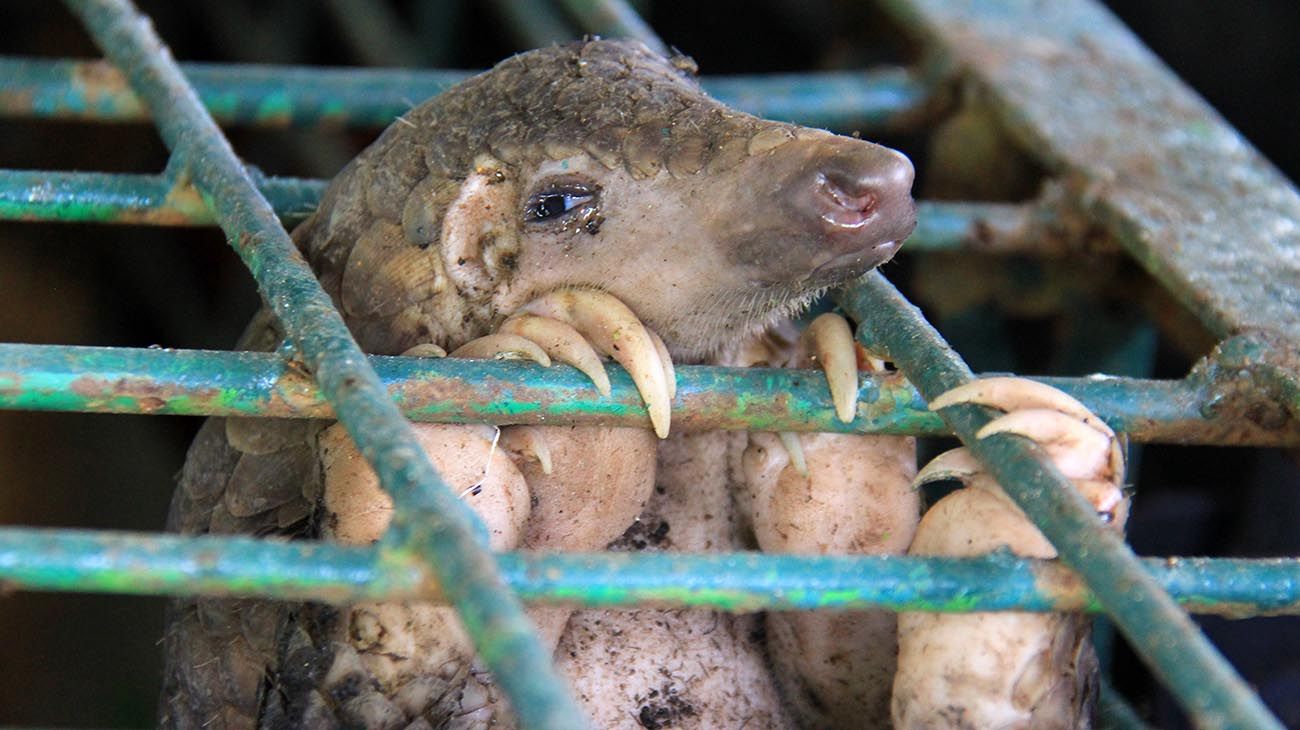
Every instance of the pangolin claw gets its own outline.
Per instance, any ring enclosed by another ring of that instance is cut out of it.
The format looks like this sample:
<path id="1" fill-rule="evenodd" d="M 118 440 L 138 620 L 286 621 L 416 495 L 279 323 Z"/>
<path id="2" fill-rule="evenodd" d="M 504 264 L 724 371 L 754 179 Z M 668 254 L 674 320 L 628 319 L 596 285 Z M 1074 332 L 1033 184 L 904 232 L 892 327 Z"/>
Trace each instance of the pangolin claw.
<path id="1" fill-rule="evenodd" d="M 668 365 L 649 330 L 625 304 L 611 295 L 599 291 L 579 289 L 561 289 L 549 293 L 525 305 L 521 311 L 559 320 L 570 325 L 585 337 L 600 351 L 612 357 L 626 369 L 636 385 L 646 406 L 656 435 L 666 439 L 670 425 L 671 388 L 668 381 Z"/>
<path id="2" fill-rule="evenodd" d="M 928 483 L 937 481 L 954 480 L 965 482 L 974 475 L 982 473 L 984 469 L 982 464 L 964 447 L 960 447 L 943 452 L 929 461 L 918 471 L 913 480 L 913 486 L 918 488 Z"/>
<path id="3" fill-rule="evenodd" d="M 591 379 L 600 394 L 606 397 L 610 395 L 610 382 L 600 356 L 582 334 L 568 324 L 559 320 L 533 314 L 519 313 L 507 318 L 498 331 L 517 335 L 536 342 L 553 360 L 571 365 Z"/>
<path id="4" fill-rule="evenodd" d="M 506 332 L 497 332 L 470 341 L 450 353 L 450 357 L 473 359 L 527 359 L 546 367 L 551 366 L 551 359 L 544 349 L 531 339 Z"/>
<path id="5" fill-rule="evenodd" d="M 1010 377 L 998 377 L 977 380 L 941 394 L 930 403 L 932 411 L 963 403 L 984 405 L 1006 411 L 976 432 L 980 440 L 996 434 L 1013 434 L 1028 438 L 1044 449 L 1055 465 L 1097 509 L 1099 514 L 1112 515 L 1125 503 L 1120 486 L 1123 478 L 1124 460 L 1120 440 L 1106 424 L 1076 399 L 1052 387 L 1032 380 Z M 984 474 L 984 469 L 968 450 L 961 448 L 941 454 L 918 471 L 914 484 L 918 485 L 941 479 L 956 479 L 969 483 Z"/>
<path id="6" fill-rule="evenodd" d="M 928 404 L 931 410 L 937 410 L 959 403 L 970 403 L 991 406 L 1009 412 L 1030 408 L 1046 408 L 1064 413 L 1086 423 L 1101 422 L 1081 402 L 1069 395 L 1051 386 L 1035 381 L 1016 377 L 998 376 L 977 379 L 942 393 Z"/>
<path id="7" fill-rule="evenodd" d="M 1039 408 L 1016 411 L 1000 417 L 985 425 L 976 435 L 981 439 L 1000 433 L 1018 435 L 1032 440 L 1045 450 L 1059 469 L 1070 479 L 1110 478 L 1114 470 L 1112 446 L 1118 451 L 1118 444 L 1113 434 L 1101 431 L 1075 418 L 1057 411 Z"/>
<path id="8" fill-rule="evenodd" d="M 552 462 L 550 449 L 543 433 L 540 429 L 527 426 L 512 426 L 503 429 L 501 439 L 502 446 L 512 453 L 537 461 L 543 474 L 550 475 L 552 471 Z"/>
<path id="9" fill-rule="evenodd" d="M 799 476 L 807 478 L 809 474 L 806 458 L 798 433 L 792 432 L 778 432 L 778 436 L 789 457 L 791 465 Z"/>
<path id="10" fill-rule="evenodd" d="M 677 390 L 677 386 L 675 374 L 675 368 L 666 345 L 658 334 L 654 330 L 647 329 L 647 333 L 649 334 L 663 364 L 665 376 L 668 384 L 669 391 L 668 395 L 670 400 L 676 398 Z"/>
<path id="11" fill-rule="evenodd" d="M 434 358 L 442 358 L 447 356 L 447 352 L 441 347 L 433 343 L 420 343 L 408 349 L 401 354 L 405 357 Z"/>
<path id="12" fill-rule="evenodd" d="M 831 313 L 819 315 L 809 326 L 804 334 L 812 346 L 814 356 L 826 376 L 837 416 L 843 422 L 848 423 L 855 419 L 859 386 L 856 348 L 850 326 L 842 316 Z"/>

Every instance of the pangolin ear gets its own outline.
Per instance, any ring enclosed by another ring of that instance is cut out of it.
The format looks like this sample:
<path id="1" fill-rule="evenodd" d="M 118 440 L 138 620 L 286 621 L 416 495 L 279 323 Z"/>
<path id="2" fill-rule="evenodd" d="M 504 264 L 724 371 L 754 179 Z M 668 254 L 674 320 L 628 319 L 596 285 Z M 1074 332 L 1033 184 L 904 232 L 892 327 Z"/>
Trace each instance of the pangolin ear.
<path id="1" fill-rule="evenodd" d="M 518 186 L 513 172 L 508 166 L 494 158 L 483 156 L 476 160 L 473 171 L 461 186 L 459 193 L 447 210 L 442 225 L 442 252 L 446 271 L 460 292 L 470 300 L 486 298 L 503 285 L 502 277 L 509 273 L 501 262 L 518 253 Z"/>

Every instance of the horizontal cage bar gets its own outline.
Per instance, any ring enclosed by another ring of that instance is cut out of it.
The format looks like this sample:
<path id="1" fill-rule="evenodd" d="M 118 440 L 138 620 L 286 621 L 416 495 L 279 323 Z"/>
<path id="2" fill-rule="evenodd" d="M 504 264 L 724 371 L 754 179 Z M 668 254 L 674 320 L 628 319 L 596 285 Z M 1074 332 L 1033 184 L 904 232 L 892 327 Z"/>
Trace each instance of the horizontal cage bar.
<path id="1" fill-rule="evenodd" d="M 274 353 L 255 353 L 0 344 L 0 408 L 113 413 L 331 418 L 333 413 L 309 377 Z M 560 424 L 649 425 L 644 405 L 628 374 L 618 365 L 610 364 L 611 396 L 602 398 L 583 374 L 563 364 L 549 369 L 523 362 L 371 356 L 370 360 L 390 396 L 410 419 L 427 422 Z M 946 435 L 950 432 L 901 374 L 862 375 L 857 418 L 847 425 L 836 417 L 822 373 L 810 370 L 682 366 L 677 369 L 678 395 L 673 404 L 675 428 L 690 431 L 721 429 Z M 1242 380 L 1237 370 L 1226 368 L 1211 378 L 1199 372 L 1179 381 L 1101 377 L 1040 379 L 1077 397 L 1113 427 L 1139 442 L 1271 445 L 1300 445 L 1296 427 L 1268 429 L 1249 419 L 1252 408 L 1215 410 L 1221 381 L 1236 385 Z"/>
<path id="2" fill-rule="evenodd" d="M 221 123 L 279 127 L 324 124 L 370 127 L 385 127 L 417 104 L 475 73 L 466 71 L 299 67 L 237 64 L 183 63 L 179 65 L 214 118 Z M 759 116 L 816 126 L 851 128 L 858 124 L 876 127 L 902 124 L 925 103 L 929 91 L 905 68 L 886 68 L 855 72 L 828 72 L 750 76 L 703 76 L 700 81 L 708 92 L 723 102 Z M 104 121 L 146 121 L 146 111 L 119 71 L 106 62 L 0 57 L 0 77 L 7 81 L 0 89 L 0 115 Z"/>
<path id="3" fill-rule="evenodd" d="M 887 608 L 891 610 L 958 612 L 1016 610 L 1100 610 L 1076 575 L 1055 561 L 1028 560 L 1003 552 L 970 559 L 862 556 L 805 556 L 761 554 L 606 553 L 586 554 L 499 554 L 503 577 L 523 600 L 594 607 L 689 606 L 729 611 Z M 311 541 L 282 542 L 240 537 L 189 537 L 114 532 L 0 528 L 0 581 L 19 589 L 153 595 L 254 596 L 290 600 L 319 600 L 340 603 L 368 600 L 445 600 L 437 581 L 420 565 L 384 563 L 380 548 L 351 547 Z M 1142 561 L 1143 569 L 1190 611 L 1236 617 L 1300 613 L 1300 559 L 1194 559 L 1150 558 Z"/>

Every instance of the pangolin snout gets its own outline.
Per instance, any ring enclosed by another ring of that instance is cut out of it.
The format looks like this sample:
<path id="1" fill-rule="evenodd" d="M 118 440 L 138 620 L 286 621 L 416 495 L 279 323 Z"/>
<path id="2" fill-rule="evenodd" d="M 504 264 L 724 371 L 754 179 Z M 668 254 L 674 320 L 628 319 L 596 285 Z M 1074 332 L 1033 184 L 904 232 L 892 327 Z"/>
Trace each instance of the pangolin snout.
<path id="1" fill-rule="evenodd" d="M 804 182 L 805 190 L 799 201 L 804 217 L 824 233 L 836 259 L 862 257 L 877 265 L 889 259 L 916 225 L 915 207 L 911 196 L 914 168 L 907 157 L 891 149 L 863 142 L 845 140 L 832 146 L 816 159 L 811 172 Z"/>

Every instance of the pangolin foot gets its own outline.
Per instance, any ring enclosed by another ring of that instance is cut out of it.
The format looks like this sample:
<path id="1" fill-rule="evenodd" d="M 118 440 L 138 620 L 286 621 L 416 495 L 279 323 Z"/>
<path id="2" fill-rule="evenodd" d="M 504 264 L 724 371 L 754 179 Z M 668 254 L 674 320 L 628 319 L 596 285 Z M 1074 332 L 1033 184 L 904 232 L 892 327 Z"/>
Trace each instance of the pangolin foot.
<path id="1" fill-rule="evenodd" d="M 1046 452 L 1058 469 L 1072 481 L 1105 522 L 1123 525 L 1127 501 L 1123 492 L 1124 458 L 1120 440 L 1111 428 L 1076 399 L 1050 386 L 1023 378 L 995 377 L 973 381 L 944 393 L 930 403 L 930 409 L 937 410 L 959 404 L 976 404 L 995 408 L 1005 413 L 987 424 L 976 434 L 981 439 L 1000 433 L 1018 435 L 1033 441 Z M 984 475 L 984 469 L 965 448 L 942 453 L 920 470 L 915 480 L 917 485 L 944 479 L 956 479 L 969 485 L 973 477 Z"/>

